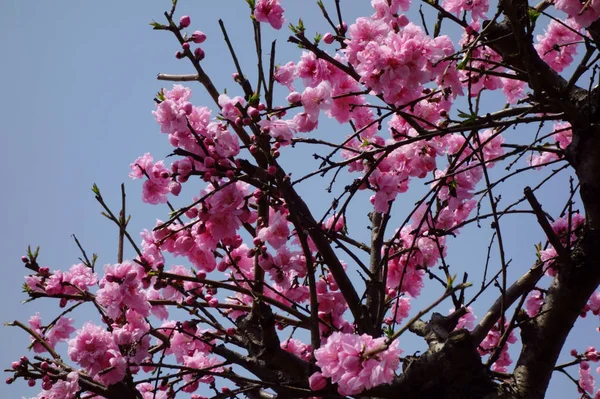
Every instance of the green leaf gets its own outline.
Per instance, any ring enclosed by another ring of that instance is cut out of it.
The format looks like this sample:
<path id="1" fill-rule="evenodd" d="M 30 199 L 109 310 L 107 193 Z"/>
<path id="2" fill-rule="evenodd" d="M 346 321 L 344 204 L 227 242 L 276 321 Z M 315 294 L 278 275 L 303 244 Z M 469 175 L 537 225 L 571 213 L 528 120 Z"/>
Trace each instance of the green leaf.
<path id="1" fill-rule="evenodd" d="M 445 288 L 449 291 L 452 290 L 454 281 L 455 281 L 456 277 L 456 275 L 452 276 L 448 276 L 447 279 L 447 288 Z"/>
<path id="2" fill-rule="evenodd" d="M 448 184 L 450 195 L 455 198 L 457 197 L 457 182 L 453 179 Z"/>
<path id="3" fill-rule="evenodd" d="M 471 50 L 469 49 L 465 54 L 463 58 L 460 63 L 457 64 L 456 69 L 459 70 L 464 70 L 466 67 L 471 57 Z"/>
<path id="4" fill-rule="evenodd" d="M 528 16 L 531 22 L 534 23 L 535 23 L 538 18 L 541 14 L 541 12 L 532 7 L 529 7 L 528 12 Z"/>
<path id="5" fill-rule="evenodd" d="M 94 182 L 92 189 L 92 191 L 95 195 L 100 196 L 100 191 L 97 185 Z"/>
<path id="6" fill-rule="evenodd" d="M 474 113 L 468 113 L 458 109 L 458 117 L 464 119 L 463 123 L 470 123 L 474 121 L 478 118 L 478 115 Z"/>
<path id="7" fill-rule="evenodd" d="M 255 0 L 246 0 L 246 1 L 250 8 L 254 9 L 255 7 Z"/>
<path id="8" fill-rule="evenodd" d="M 299 32 L 296 27 L 297 26 L 294 26 L 291 22 L 288 26 L 292 32 L 292 33 L 296 34 L 300 33 Z"/>
<path id="9" fill-rule="evenodd" d="M 386 326 L 383 330 L 383 332 L 387 338 L 391 338 L 393 336 L 394 332 L 393 328 L 390 326 Z"/>
<path id="10" fill-rule="evenodd" d="M 154 30 L 158 30 L 167 29 L 167 26 L 159 23 L 153 20 L 150 24 L 152 26 Z"/>
<path id="11" fill-rule="evenodd" d="M 361 142 L 360 148 L 362 148 L 366 147 L 370 145 L 370 143 L 367 139 L 363 139 L 362 144 Z"/>
<path id="12" fill-rule="evenodd" d="M 315 45 L 318 45 L 322 38 L 322 34 L 321 33 L 317 33 L 315 36 L 314 41 Z"/>
<path id="13" fill-rule="evenodd" d="M 259 103 L 260 99 L 260 94 L 259 94 L 255 92 L 249 97 L 248 102 L 248 103 L 252 105 L 257 104 Z"/>

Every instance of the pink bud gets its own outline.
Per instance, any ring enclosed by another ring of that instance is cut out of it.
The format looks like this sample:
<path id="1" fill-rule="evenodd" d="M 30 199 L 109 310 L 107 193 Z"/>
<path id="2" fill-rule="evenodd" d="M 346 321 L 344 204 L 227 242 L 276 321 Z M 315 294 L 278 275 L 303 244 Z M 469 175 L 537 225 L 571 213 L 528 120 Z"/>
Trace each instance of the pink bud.
<path id="1" fill-rule="evenodd" d="M 259 113 L 258 109 L 257 109 L 253 107 L 248 107 L 247 113 L 250 118 L 255 119 L 259 117 Z"/>
<path id="2" fill-rule="evenodd" d="M 189 16 L 185 15 L 180 18 L 180 28 L 185 28 L 189 26 L 191 22 L 191 20 Z"/>
<path id="3" fill-rule="evenodd" d="M 271 175 L 275 175 L 277 170 L 276 166 L 272 165 L 270 165 L 267 170 L 267 173 Z"/>
<path id="4" fill-rule="evenodd" d="M 242 120 L 243 125 L 248 125 L 252 122 L 251 118 L 247 117 L 244 117 Z"/>
<path id="5" fill-rule="evenodd" d="M 294 104 L 302 102 L 301 101 L 301 93 L 297 92 L 294 91 L 289 94 L 286 99 L 290 104 Z"/>
<path id="6" fill-rule="evenodd" d="M 206 34 L 200 31 L 194 31 L 191 36 L 191 40 L 195 43 L 199 44 L 203 43 L 206 39 Z"/>
<path id="7" fill-rule="evenodd" d="M 178 51 L 177 51 L 175 55 L 175 56 L 177 59 L 181 59 L 184 58 L 184 54 L 182 52 Z"/>
<path id="8" fill-rule="evenodd" d="M 6 384 L 12 384 L 14 382 L 14 378 L 10 378 L 10 377 L 5 380 Z"/>
<path id="9" fill-rule="evenodd" d="M 588 362 L 586 361 L 582 361 L 580 364 L 580 368 L 583 370 L 588 370 L 589 368 L 590 367 Z"/>
<path id="10" fill-rule="evenodd" d="M 194 50 L 194 54 L 195 58 L 199 61 L 203 60 L 205 57 L 205 53 L 202 48 L 199 47 Z"/>
<path id="11" fill-rule="evenodd" d="M 209 168 L 214 166 L 215 164 L 215 159 L 209 156 L 205 158 L 203 162 L 205 167 Z"/>
<path id="12" fill-rule="evenodd" d="M 169 185 L 169 189 L 172 195 L 177 196 L 180 194 L 182 187 L 180 183 L 176 182 L 171 182 Z"/>
<path id="13" fill-rule="evenodd" d="M 189 50 L 190 46 L 188 42 L 184 42 L 182 45 L 183 50 L 187 50 L 185 51 Z"/>
<path id="14" fill-rule="evenodd" d="M 186 115 L 190 115 L 193 111 L 193 105 L 191 103 L 187 102 L 186 102 L 183 107 L 183 111 L 184 111 Z"/>
<path id="15" fill-rule="evenodd" d="M 325 377 L 320 372 L 316 372 L 309 377 L 309 382 L 310 388 L 314 391 L 318 391 L 322 389 L 327 385 L 327 381 Z"/>
<path id="16" fill-rule="evenodd" d="M 468 25 L 465 29 L 466 33 L 469 35 L 475 35 L 476 33 L 475 29 L 473 27 L 469 26 Z"/>
<path id="17" fill-rule="evenodd" d="M 34 387 L 36 384 L 36 380 L 34 379 L 29 379 L 28 382 L 28 386 L 30 387 Z"/>
<path id="18" fill-rule="evenodd" d="M 408 25 L 409 21 L 406 15 L 402 14 L 397 18 L 397 22 L 400 27 L 404 27 L 404 26 Z"/>
<path id="19" fill-rule="evenodd" d="M 29 260 L 27 256 L 22 256 L 21 259 L 22 262 L 25 263 L 25 264 L 29 262 Z"/>
<path id="20" fill-rule="evenodd" d="M 15 361 L 11 363 L 11 367 L 12 369 L 16 369 L 19 368 L 20 364 L 20 362 Z"/>
<path id="21" fill-rule="evenodd" d="M 575 356 L 574 357 L 578 356 L 578 353 L 576 349 L 572 349 L 570 352 L 571 356 Z"/>
<path id="22" fill-rule="evenodd" d="M 234 73 L 232 73 L 232 79 L 237 82 L 238 82 L 240 78 L 240 74 L 236 72 Z"/>
<path id="23" fill-rule="evenodd" d="M 333 43 L 334 39 L 334 36 L 329 32 L 328 32 L 323 35 L 323 42 L 327 44 L 329 44 Z"/>

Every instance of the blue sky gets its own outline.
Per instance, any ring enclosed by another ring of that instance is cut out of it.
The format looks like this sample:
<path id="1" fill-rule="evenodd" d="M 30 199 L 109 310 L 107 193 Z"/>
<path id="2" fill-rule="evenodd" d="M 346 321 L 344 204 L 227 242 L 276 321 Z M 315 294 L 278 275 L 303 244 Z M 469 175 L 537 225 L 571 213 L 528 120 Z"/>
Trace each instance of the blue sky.
<path id="1" fill-rule="evenodd" d="M 47 322 L 58 310 L 49 300 L 20 305 L 25 296 L 21 293 L 24 271 L 20 259 L 28 245 L 41 247 L 40 262 L 52 269 L 69 268 L 81 255 L 70 235 L 75 233 L 87 251 L 99 254 L 99 265 L 116 262 L 117 229 L 102 217 L 90 189 L 95 182 L 109 203 L 117 209 L 120 182 L 126 182 L 129 210 L 132 215 L 130 230 L 135 238 L 143 228 L 153 227 L 156 218 L 166 218 L 167 208 L 141 204 L 141 184 L 128 180 L 129 164 L 144 152 L 151 152 L 158 160 L 167 155 L 170 148 L 151 115 L 154 93 L 171 83 L 156 81 L 156 73 L 192 73 L 190 63 L 173 58 L 178 45 L 170 33 L 152 31 L 148 23 L 152 20 L 163 21 L 162 13 L 170 7 L 170 1 L 123 2 L 114 0 L 101 2 L 36 2 L 24 0 L 5 0 L 0 3 L 0 48 L 3 58 L 0 79 L 0 113 L 3 122 L 0 137 L 0 154 L 9 172 L 0 204 L 3 213 L 4 239 L 0 241 L 3 275 L 0 281 L 1 321 L 26 320 L 38 310 Z M 224 49 L 216 18 L 222 18 L 229 30 L 242 64 L 254 68 L 247 6 L 243 0 L 202 2 L 181 0 L 179 15 L 189 13 L 193 19 L 191 28 L 206 31 L 209 40 L 203 45 L 207 56 L 205 64 L 218 89 L 235 90 L 230 77 L 233 70 L 229 55 Z M 532 244 L 543 239 L 537 225 L 516 220 L 507 228 L 506 243 L 514 252 L 515 276 L 525 271 L 534 259 Z M 451 254 L 454 263 L 476 275 L 480 272 L 487 243 L 480 240 L 480 231 L 475 229 L 460 236 Z M 1 326 L 0 331 L 0 361 L 5 368 L 26 351 L 29 338 L 17 329 Z M 309 30 L 324 32 L 326 28 L 313 1 L 283 1 L 291 21 L 301 12 Z M 300 52 L 286 41 L 283 29 L 278 36 L 277 63 L 298 59 Z M 39 391 L 18 383 L 10 386 L 1 384 L 2 397 L 34 396 Z M 368 2 L 344 2 L 346 20 L 351 23 L 358 15 L 371 13 Z M 547 397 L 576 396 L 573 388 L 560 376 Z M 288 165 L 292 169 L 304 164 L 312 149 L 289 153 Z M 312 205 L 321 202 L 319 182 L 301 187 Z M 573 340 L 592 345 L 593 326 L 574 336 Z M 518 197 L 522 191 L 524 179 L 517 179 L 503 195 Z M 195 103 L 213 106 L 197 84 L 193 96 Z M 78 325 L 93 317 L 88 309 L 76 314 Z M 550 189 L 544 203 L 556 206 L 554 192 Z M 364 206 L 355 223 L 360 225 L 368 208 Z M 532 237 L 531 246 L 521 247 L 523 239 Z M 182 198 L 193 196 L 184 186 Z M 266 44 L 273 32 L 265 29 Z"/>

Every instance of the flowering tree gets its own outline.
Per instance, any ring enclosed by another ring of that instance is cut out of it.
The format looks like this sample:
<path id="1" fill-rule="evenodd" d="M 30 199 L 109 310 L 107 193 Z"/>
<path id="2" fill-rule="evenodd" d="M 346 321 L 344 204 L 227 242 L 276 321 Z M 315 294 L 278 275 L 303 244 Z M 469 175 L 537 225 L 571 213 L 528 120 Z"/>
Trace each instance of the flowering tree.
<path id="1" fill-rule="evenodd" d="M 33 315 L 27 323 L 10 323 L 28 332 L 35 355 L 12 362 L 7 383 L 23 377 L 33 386 L 41 379 L 40 398 L 174 398 L 179 395 L 276 399 L 292 397 L 543 398 L 553 374 L 566 374 L 583 398 L 598 397 L 591 365 L 600 359 L 594 347 L 571 351 L 567 363 L 557 364 L 565 341 L 581 316 L 600 313 L 600 271 L 596 263 L 600 256 L 600 94 L 596 85 L 600 39 L 600 2 L 567 0 L 529 5 L 522 0 L 501 0 L 493 10 L 486 0 L 424 1 L 421 22 L 407 19 L 410 0 L 372 0 L 373 15 L 345 22 L 340 2 L 317 3 L 331 31 L 315 35 L 304 21 L 292 24 L 288 41 L 303 49 L 296 60 L 277 64 L 276 43 L 263 43 L 263 30 L 280 30 L 286 22 L 280 0 L 248 0 L 259 76 L 254 81 L 239 61 L 224 24 L 219 20 L 233 72 L 232 94 L 218 92 L 209 75 L 202 46 L 207 35 L 192 28 L 190 16 L 176 17 L 176 0 L 163 21 L 151 23 L 156 30 L 172 33 L 180 45 L 175 57 L 188 60 L 196 72 L 191 75 L 158 75 L 162 81 L 198 81 L 214 101 L 215 109 L 193 105 L 191 89 L 178 83 L 157 93 L 154 117 L 173 147 L 170 167 L 146 153 L 131 164 L 131 178 L 143 180 L 143 201 L 170 206 L 170 212 L 142 234 L 141 246 L 128 231 L 124 197 L 121 212 L 112 211 L 96 186 L 92 189 L 106 216 L 118 226 L 120 242 L 116 262 L 100 272 L 81 246 L 82 262 L 62 271 L 39 265 L 38 252 L 29 250 L 22 260 L 29 271 L 24 288 L 30 300 L 55 297 L 63 310 L 55 317 Z M 547 239 L 531 251 L 537 260 L 515 278 L 502 226 L 513 216 L 535 223 Z M 484 222 L 492 222 L 486 264 L 456 266 L 447 261 L 459 233 Z M 575 175 L 564 194 L 562 210 L 548 213 L 536 192 L 569 170 Z M 283 164 L 303 146 L 315 147 L 318 170 L 306 170 L 296 155 L 293 177 Z M 310 206 L 304 182 L 321 176 L 329 179 L 316 206 Z M 169 202 L 182 193 L 183 184 L 201 181 L 203 186 L 185 206 L 175 207 Z M 76 325 L 67 313 L 85 305 L 99 314 L 98 320 Z M 500 200 L 506 183 L 516 186 L 525 180 L 532 182 L 519 187 L 523 194 L 511 203 Z M 402 343 L 409 333 L 422 338 L 424 349 L 420 353 Z M 496 297 L 476 317 L 474 308 L 486 294 Z M 133 260 L 122 259 L 126 241 L 137 252 Z M 466 271 L 482 267 L 481 281 L 470 281 Z M 340 125 L 337 132 L 319 132 L 332 121 Z M 421 192 L 408 203 L 409 187 Z"/>

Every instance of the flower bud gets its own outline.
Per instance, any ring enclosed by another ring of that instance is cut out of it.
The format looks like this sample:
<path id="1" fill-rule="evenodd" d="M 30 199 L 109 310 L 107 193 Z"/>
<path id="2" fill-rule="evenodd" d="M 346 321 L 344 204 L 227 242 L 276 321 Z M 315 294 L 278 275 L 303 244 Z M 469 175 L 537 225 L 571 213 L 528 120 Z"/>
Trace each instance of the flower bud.
<path id="1" fill-rule="evenodd" d="M 199 44 L 203 43 L 206 39 L 206 34 L 200 31 L 194 31 L 191 36 L 191 40 L 195 43 Z"/>
<path id="2" fill-rule="evenodd" d="M 248 107 L 247 113 L 250 118 L 255 119 L 259 117 L 259 113 L 258 109 L 257 109 L 253 107 Z"/>
<path id="3" fill-rule="evenodd" d="M 333 43 L 334 39 L 334 36 L 329 32 L 328 32 L 323 35 L 323 42 L 327 44 L 329 44 Z"/>
<path id="4" fill-rule="evenodd" d="M 191 20 L 189 16 L 185 15 L 181 17 L 179 23 L 180 28 L 185 28 L 189 26 L 191 22 Z"/>
<path id="5" fill-rule="evenodd" d="M 199 61 L 202 61 L 205 57 L 205 53 L 203 49 L 199 47 L 194 50 L 194 54 L 195 58 Z"/>
<path id="6" fill-rule="evenodd" d="M 403 15 L 398 16 L 397 20 L 398 26 L 403 27 L 407 25 L 408 25 L 409 21 L 405 14 L 401 14 Z"/>
<path id="7" fill-rule="evenodd" d="M 290 104 L 296 104 L 301 102 L 301 93 L 294 91 L 289 94 L 286 99 Z"/>

